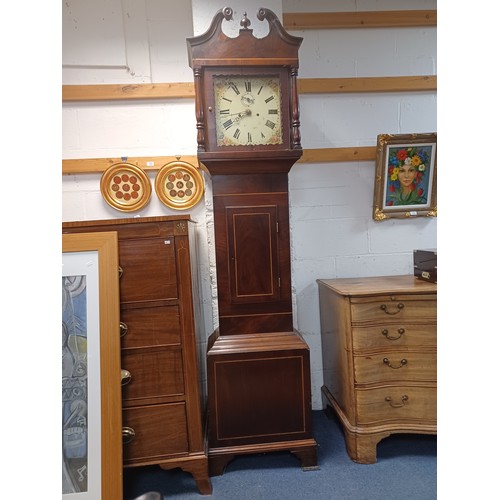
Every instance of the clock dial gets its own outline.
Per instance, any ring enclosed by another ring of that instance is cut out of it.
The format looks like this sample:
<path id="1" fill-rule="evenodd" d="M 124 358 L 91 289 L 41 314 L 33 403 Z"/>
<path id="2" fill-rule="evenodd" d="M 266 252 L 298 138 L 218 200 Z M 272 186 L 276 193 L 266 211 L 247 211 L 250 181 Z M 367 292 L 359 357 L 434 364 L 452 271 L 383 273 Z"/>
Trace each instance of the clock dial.
<path id="1" fill-rule="evenodd" d="M 217 146 L 241 146 L 283 144 L 282 131 L 281 95 L 279 78 L 272 76 L 216 76 L 214 80 L 214 90 L 215 104 L 214 108 L 217 140 Z"/>

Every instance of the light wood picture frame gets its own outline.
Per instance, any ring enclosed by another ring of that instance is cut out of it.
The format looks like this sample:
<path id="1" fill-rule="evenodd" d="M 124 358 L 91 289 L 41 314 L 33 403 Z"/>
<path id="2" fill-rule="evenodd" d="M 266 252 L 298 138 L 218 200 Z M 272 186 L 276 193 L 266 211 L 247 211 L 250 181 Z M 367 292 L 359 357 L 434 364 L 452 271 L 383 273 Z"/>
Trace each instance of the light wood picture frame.
<path id="1" fill-rule="evenodd" d="M 62 376 L 62 463 L 63 470 L 62 491 L 64 500 L 123 500 L 122 471 L 122 425 L 119 317 L 118 243 L 116 231 L 96 233 L 62 234 L 62 279 L 63 305 L 62 314 L 63 334 L 62 345 L 63 353 Z"/>
<path id="2" fill-rule="evenodd" d="M 437 133 L 415 133 L 413 134 L 381 134 L 377 136 L 376 163 L 373 210 L 373 220 L 382 221 L 391 218 L 437 217 Z"/>

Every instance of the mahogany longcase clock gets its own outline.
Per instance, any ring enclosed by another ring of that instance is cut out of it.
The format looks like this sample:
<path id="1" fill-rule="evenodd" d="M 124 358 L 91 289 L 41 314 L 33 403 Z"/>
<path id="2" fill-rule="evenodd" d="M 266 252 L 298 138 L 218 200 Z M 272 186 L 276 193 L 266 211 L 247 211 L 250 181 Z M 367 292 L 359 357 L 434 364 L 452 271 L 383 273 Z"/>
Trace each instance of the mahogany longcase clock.
<path id="1" fill-rule="evenodd" d="M 293 329 L 288 194 L 288 171 L 302 155 L 297 85 L 298 53 L 302 38 L 289 35 L 271 10 L 260 8 L 257 19 L 269 22 L 269 33 L 263 38 L 254 37 L 249 20 L 244 13 L 238 37 L 230 38 L 222 32 L 222 22 L 232 20 L 233 9 L 226 7 L 218 12 L 205 34 L 187 39 L 190 66 L 194 73 L 198 158 L 212 176 L 219 321 L 219 326 L 209 339 L 207 353 L 209 466 L 211 475 L 221 474 L 229 461 L 238 454 L 289 450 L 300 459 L 304 468 L 314 468 L 316 464 L 316 445 L 311 428 L 311 388 L 309 348 L 298 332 Z"/>

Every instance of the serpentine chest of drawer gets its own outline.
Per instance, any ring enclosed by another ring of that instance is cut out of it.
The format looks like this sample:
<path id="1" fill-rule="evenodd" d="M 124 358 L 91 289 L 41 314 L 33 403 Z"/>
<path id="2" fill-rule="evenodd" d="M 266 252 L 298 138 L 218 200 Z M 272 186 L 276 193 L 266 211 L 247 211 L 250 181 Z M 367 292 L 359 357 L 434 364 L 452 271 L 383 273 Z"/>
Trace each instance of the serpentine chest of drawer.
<path id="1" fill-rule="evenodd" d="M 322 393 L 327 405 L 331 406 L 343 426 L 348 454 L 354 462 L 376 463 L 376 448 L 379 441 L 393 433 L 413 433 L 436 434 L 437 378 L 436 344 L 437 324 L 437 285 L 404 275 L 398 276 L 318 280 L 320 307 L 324 383 Z"/>
<path id="2" fill-rule="evenodd" d="M 203 421 L 198 352 L 200 330 L 200 302 L 198 296 L 198 275 L 195 246 L 194 224 L 187 215 L 72 222 L 63 223 L 63 233 L 83 233 L 105 231 L 116 231 L 118 235 L 120 275 L 120 318 L 122 385 L 123 455 L 125 468 L 156 464 L 165 469 L 180 468 L 192 474 L 201 494 L 210 494 L 212 490 L 208 472 L 208 459 Z"/>

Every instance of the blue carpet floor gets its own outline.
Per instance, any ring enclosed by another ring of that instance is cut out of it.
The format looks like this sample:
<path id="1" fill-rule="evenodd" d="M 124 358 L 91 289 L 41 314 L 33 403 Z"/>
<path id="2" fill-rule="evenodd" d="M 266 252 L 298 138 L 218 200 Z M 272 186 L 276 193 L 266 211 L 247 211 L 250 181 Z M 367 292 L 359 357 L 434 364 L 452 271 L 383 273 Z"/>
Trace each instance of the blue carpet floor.
<path id="1" fill-rule="evenodd" d="M 209 498 L 231 500 L 383 500 L 402 497 L 406 500 L 431 500 L 437 498 L 437 436 L 405 434 L 395 434 L 381 441 L 377 449 L 377 463 L 368 465 L 357 464 L 351 461 L 346 451 L 343 433 L 337 418 L 324 411 L 313 411 L 313 432 L 318 445 L 317 453 L 319 470 L 303 471 L 297 458 L 288 452 L 239 456 L 228 464 L 223 475 L 211 477 L 213 496 L 201 496 L 191 475 L 179 469 L 165 471 L 156 466 L 124 469 L 124 500 L 131 500 L 147 491 L 158 491 L 167 499 L 196 499 Z"/>

